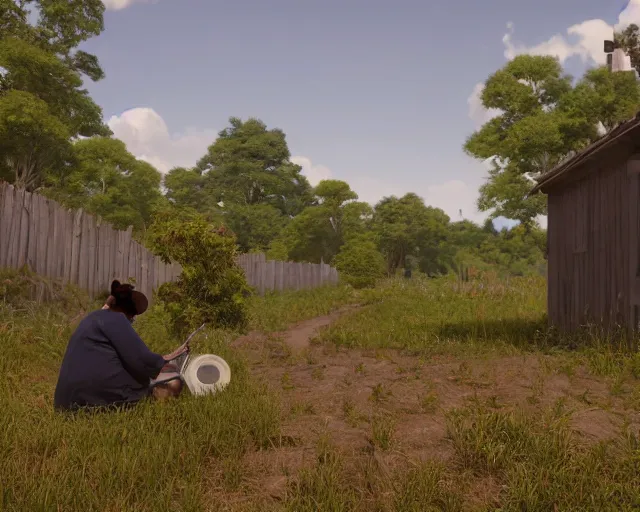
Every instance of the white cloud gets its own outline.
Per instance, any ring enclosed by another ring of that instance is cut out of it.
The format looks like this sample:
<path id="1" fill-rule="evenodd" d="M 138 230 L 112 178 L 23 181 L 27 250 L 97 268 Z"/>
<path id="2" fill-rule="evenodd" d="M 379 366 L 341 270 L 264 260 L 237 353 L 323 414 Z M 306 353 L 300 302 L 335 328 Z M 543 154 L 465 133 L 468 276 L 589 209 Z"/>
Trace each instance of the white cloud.
<path id="1" fill-rule="evenodd" d="M 321 165 L 314 165 L 309 157 L 301 156 L 293 156 L 290 160 L 294 163 L 302 167 L 302 174 L 306 176 L 312 186 L 316 186 L 322 180 L 332 179 L 332 172 L 328 167 Z"/>
<path id="2" fill-rule="evenodd" d="M 552 55 L 557 56 L 563 64 L 568 58 L 577 56 L 582 59 L 584 63 L 601 65 L 606 63 L 606 55 L 603 50 L 603 42 L 607 39 L 612 39 L 614 30 L 622 30 L 632 23 L 640 24 L 640 0 L 630 0 L 628 4 L 620 14 L 616 23 L 612 25 L 601 19 L 591 19 L 568 27 L 565 34 L 556 34 L 547 40 L 532 46 L 513 41 L 514 28 L 512 22 L 507 25 L 508 31 L 502 39 L 505 46 L 505 58 L 511 59 L 520 54 L 543 55 Z"/>
<path id="3" fill-rule="evenodd" d="M 204 130 L 188 129 L 182 133 L 171 134 L 163 118 L 151 108 L 134 108 L 124 112 L 119 116 L 112 116 L 107 123 L 113 132 L 115 137 L 125 142 L 129 151 L 138 158 L 154 165 L 160 172 L 165 173 L 175 166 L 192 167 L 206 152 L 208 147 L 217 137 L 218 132 L 210 129 Z"/>
<path id="4" fill-rule="evenodd" d="M 520 54 L 541 55 L 552 55 L 558 57 L 561 63 L 572 57 L 578 57 L 586 64 L 602 65 L 606 63 L 606 55 L 603 50 L 604 40 L 612 39 L 614 30 L 621 30 L 632 23 L 640 24 L 640 0 L 630 0 L 625 9 L 621 12 L 614 26 L 601 19 L 591 19 L 568 27 L 564 33 L 556 34 L 546 40 L 530 46 L 514 39 L 515 28 L 512 22 L 507 23 L 507 33 L 503 36 L 504 52 L 505 59 L 510 60 Z M 469 109 L 469 116 L 478 128 L 498 113 L 494 111 L 489 111 L 484 108 L 480 100 L 483 84 L 479 83 L 474 88 L 468 99 Z"/>
<path id="5" fill-rule="evenodd" d="M 115 10 L 113 11 L 121 10 L 127 8 L 136 3 L 156 3 L 157 0 L 103 0 L 104 5 L 107 10 Z"/>
<path id="6" fill-rule="evenodd" d="M 556 34 L 547 40 L 531 46 L 520 43 L 514 40 L 514 29 L 513 24 L 508 24 L 508 31 L 502 39 L 505 47 L 504 56 L 509 60 L 521 54 L 540 55 L 552 55 L 558 57 L 562 64 L 571 57 L 578 56 L 584 63 L 606 64 L 606 55 L 603 49 L 603 40 L 612 38 L 614 27 L 599 19 L 592 19 L 573 25 L 566 30 L 566 35 Z"/>

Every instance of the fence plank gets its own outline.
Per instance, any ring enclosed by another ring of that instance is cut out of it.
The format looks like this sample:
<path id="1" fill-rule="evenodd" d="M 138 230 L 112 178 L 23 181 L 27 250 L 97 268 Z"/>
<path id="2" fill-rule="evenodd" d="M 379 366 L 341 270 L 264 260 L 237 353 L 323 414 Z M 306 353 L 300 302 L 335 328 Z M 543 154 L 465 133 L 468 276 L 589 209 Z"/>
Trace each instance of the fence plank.
<path id="1" fill-rule="evenodd" d="M 152 298 L 152 292 L 165 282 L 177 280 L 182 268 L 174 263 L 166 264 L 132 238 L 132 227 L 124 231 L 115 229 L 107 223 L 80 210 L 72 211 L 40 195 L 27 192 L 0 181 L 0 267 L 18 268 L 26 263 L 39 274 L 83 287 L 92 296 L 106 292 L 113 278 L 123 281 L 135 279 L 137 288 Z M 337 271 L 328 265 L 268 260 L 264 252 L 237 255 L 236 262 L 244 271 L 248 284 L 262 294 L 270 291 L 297 290 L 338 281 Z"/>

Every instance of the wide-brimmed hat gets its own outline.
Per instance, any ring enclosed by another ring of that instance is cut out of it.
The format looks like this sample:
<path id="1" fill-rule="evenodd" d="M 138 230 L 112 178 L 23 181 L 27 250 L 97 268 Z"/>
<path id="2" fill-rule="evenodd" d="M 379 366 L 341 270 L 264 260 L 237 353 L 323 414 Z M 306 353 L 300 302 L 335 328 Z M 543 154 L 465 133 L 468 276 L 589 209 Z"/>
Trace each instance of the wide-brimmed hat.
<path id="1" fill-rule="evenodd" d="M 134 285 L 126 283 L 121 283 L 117 280 L 114 280 L 111 285 L 111 297 L 113 297 L 112 304 L 127 309 L 132 314 L 137 315 L 141 315 L 147 310 L 149 302 L 145 294 L 134 289 Z"/>

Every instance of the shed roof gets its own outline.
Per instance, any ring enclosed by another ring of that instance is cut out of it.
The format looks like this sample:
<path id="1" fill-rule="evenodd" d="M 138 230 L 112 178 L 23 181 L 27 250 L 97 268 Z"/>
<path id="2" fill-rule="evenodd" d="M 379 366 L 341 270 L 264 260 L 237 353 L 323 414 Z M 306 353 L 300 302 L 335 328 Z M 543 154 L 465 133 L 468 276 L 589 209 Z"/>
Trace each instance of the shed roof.
<path id="1" fill-rule="evenodd" d="M 579 169 L 586 161 L 596 156 L 605 149 L 611 147 L 615 144 L 620 142 L 621 137 L 631 132 L 640 128 L 640 112 L 635 117 L 621 124 L 577 154 L 559 164 L 551 170 L 541 176 L 536 185 L 528 194 L 530 196 L 548 187 L 559 178 Z"/>

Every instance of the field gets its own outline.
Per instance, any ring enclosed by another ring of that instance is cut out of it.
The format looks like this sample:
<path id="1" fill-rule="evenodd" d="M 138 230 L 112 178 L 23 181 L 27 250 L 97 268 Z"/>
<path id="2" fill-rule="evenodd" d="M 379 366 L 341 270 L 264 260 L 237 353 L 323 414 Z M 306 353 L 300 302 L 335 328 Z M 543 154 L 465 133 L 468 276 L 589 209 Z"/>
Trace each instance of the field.
<path id="1" fill-rule="evenodd" d="M 548 331 L 544 314 L 546 290 L 542 279 L 482 280 L 460 283 L 453 279 L 389 280 L 374 290 L 361 292 L 340 288 L 251 299 L 251 332 L 247 334 L 210 330 L 196 341 L 195 352 L 215 352 L 231 362 L 233 376 L 229 388 L 217 396 L 147 404 L 123 413 L 67 417 L 52 413 L 52 395 L 61 358 L 73 326 L 93 304 L 76 295 L 47 308 L 14 298 L 0 305 L 0 336 L 4 356 L 0 359 L 0 457 L 0 509 L 10 511 L 261 511 L 265 510 L 326 511 L 636 510 L 640 505 L 640 356 L 620 349 L 616 340 L 589 334 L 569 340 Z M 179 342 L 169 337 L 162 308 L 154 308 L 136 322 L 136 327 L 154 351 L 168 351 Z"/>

